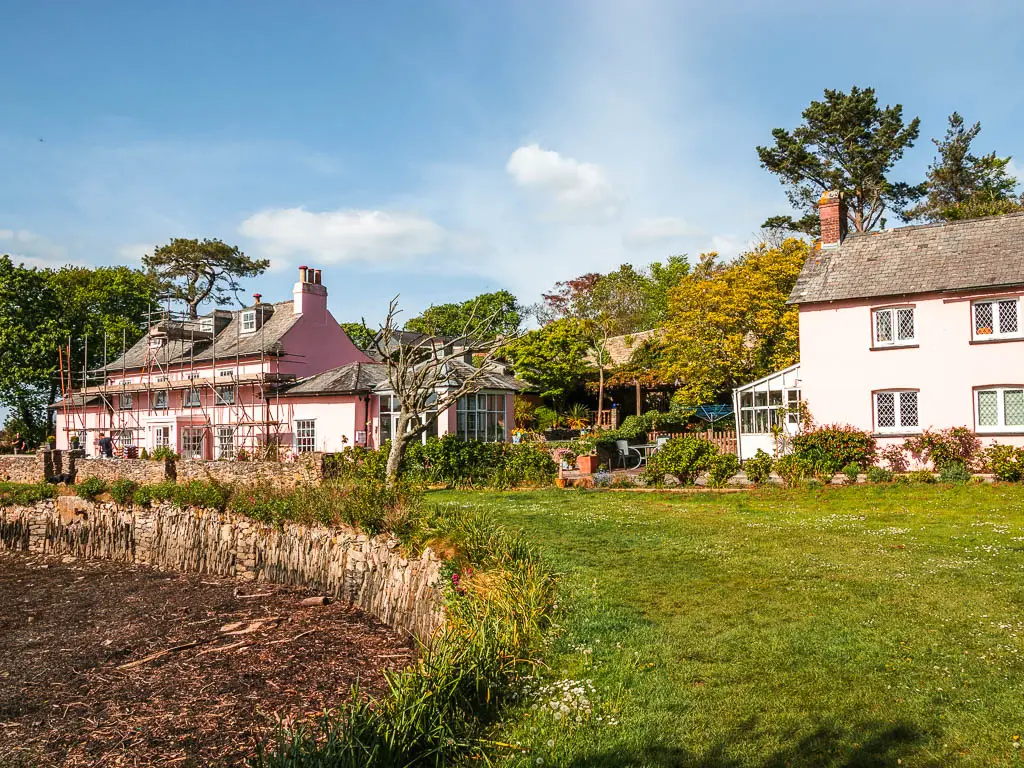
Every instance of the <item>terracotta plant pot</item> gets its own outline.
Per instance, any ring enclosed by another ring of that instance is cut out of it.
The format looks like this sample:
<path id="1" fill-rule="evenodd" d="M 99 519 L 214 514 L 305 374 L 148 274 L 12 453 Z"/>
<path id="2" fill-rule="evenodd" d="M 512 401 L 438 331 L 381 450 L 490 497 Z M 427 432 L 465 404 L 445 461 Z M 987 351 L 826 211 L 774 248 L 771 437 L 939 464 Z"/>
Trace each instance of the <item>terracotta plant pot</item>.
<path id="1" fill-rule="evenodd" d="M 577 467 L 580 473 L 586 475 L 592 475 L 597 465 L 597 455 L 584 455 L 577 457 Z"/>
<path id="2" fill-rule="evenodd" d="M 555 483 L 556 487 L 561 488 L 566 488 L 566 479 L 562 477 L 555 478 Z"/>

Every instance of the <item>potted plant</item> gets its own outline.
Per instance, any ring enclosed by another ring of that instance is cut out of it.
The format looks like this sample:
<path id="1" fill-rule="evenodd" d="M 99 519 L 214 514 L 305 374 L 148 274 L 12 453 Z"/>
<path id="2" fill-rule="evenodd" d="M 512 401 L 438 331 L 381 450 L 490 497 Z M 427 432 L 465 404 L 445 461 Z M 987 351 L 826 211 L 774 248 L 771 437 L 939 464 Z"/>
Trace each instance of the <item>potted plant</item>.
<path id="1" fill-rule="evenodd" d="M 576 441 L 577 451 L 576 465 L 579 471 L 583 474 L 592 474 L 597 465 L 598 458 L 596 454 L 596 439 L 592 438 L 585 438 Z"/>

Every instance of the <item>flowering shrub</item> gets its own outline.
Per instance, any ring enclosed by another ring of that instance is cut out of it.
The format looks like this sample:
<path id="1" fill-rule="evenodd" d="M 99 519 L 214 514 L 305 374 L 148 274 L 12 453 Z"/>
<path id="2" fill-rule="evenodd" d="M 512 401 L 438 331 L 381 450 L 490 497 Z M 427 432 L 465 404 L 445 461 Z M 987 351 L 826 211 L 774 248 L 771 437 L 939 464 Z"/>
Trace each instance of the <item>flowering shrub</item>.
<path id="1" fill-rule="evenodd" d="M 778 459 L 775 464 L 775 470 L 787 487 L 794 487 L 813 476 L 815 469 L 815 463 L 804 456 L 795 453 L 786 455 Z"/>
<path id="2" fill-rule="evenodd" d="M 993 473 L 998 480 L 1006 482 L 1016 482 L 1024 480 L 1024 448 L 995 443 L 981 452 L 980 459 L 985 469 Z"/>
<path id="3" fill-rule="evenodd" d="M 685 436 L 667 441 L 649 460 L 644 474 L 647 482 L 656 484 L 663 482 L 666 474 L 676 478 L 681 485 L 692 485 L 700 474 L 711 467 L 712 461 L 718 454 L 718 448 L 708 440 L 694 436 Z"/>
<path id="4" fill-rule="evenodd" d="M 769 481 L 774 462 L 773 457 L 763 450 L 759 448 L 754 457 L 750 458 L 744 463 L 744 467 L 747 480 L 756 485 L 761 485 Z"/>
<path id="5" fill-rule="evenodd" d="M 926 430 L 919 435 L 906 439 L 904 446 L 914 458 L 924 463 L 931 463 L 935 470 L 940 471 L 947 465 L 958 463 L 970 468 L 974 463 L 981 449 L 981 440 L 968 427 L 955 427 L 940 431 Z"/>
<path id="6" fill-rule="evenodd" d="M 821 465 L 823 471 L 830 467 L 833 474 L 845 466 L 852 463 L 863 469 L 873 464 L 876 451 L 875 439 L 869 433 L 848 425 L 828 425 L 793 437 L 793 453 L 810 460 L 817 465 Z"/>
<path id="7" fill-rule="evenodd" d="M 888 445 L 879 452 L 879 457 L 887 463 L 890 471 L 896 473 L 903 473 L 909 470 L 909 463 L 905 449 L 897 445 Z"/>

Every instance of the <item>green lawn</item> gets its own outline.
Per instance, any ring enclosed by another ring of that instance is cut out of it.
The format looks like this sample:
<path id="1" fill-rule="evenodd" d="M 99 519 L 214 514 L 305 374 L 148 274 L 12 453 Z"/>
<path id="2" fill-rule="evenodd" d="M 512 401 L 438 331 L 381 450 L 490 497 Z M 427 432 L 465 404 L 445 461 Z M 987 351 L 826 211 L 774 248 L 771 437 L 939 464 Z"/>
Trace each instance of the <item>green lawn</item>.
<path id="1" fill-rule="evenodd" d="M 863 486 L 800 491 L 769 490 L 731 495 L 550 491 L 505 493 L 442 492 L 431 500 L 484 505 L 509 524 L 523 528 L 565 576 L 558 634 L 536 686 L 564 680 L 561 690 L 528 691 L 494 738 L 522 748 L 508 754 L 507 765 L 588 766 L 949 766 L 1024 766 L 1024 750 L 1013 746 L 1024 726 L 1024 487 Z"/>

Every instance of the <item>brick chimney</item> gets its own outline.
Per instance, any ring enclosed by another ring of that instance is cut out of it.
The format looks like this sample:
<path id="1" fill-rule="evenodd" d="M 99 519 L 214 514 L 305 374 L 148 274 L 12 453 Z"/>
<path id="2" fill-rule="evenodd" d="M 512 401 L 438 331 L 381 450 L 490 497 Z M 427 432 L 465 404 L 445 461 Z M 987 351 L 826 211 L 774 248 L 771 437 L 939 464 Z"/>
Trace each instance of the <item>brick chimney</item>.
<path id="1" fill-rule="evenodd" d="M 825 191 L 820 198 L 818 205 L 821 235 L 820 239 L 822 249 L 838 247 L 847 234 L 847 216 L 846 205 L 838 191 Z"/>
<path id="2" fill-rule="evenodd" d="M 300 314 L 308 318 L 315 323 L 322 324 L 326 323 L 327 309 L 327 291 L 320 281 L 320 271 L 302 266 L 299 270 L 299 281 L 293 286 L 293 314 Z"/>

